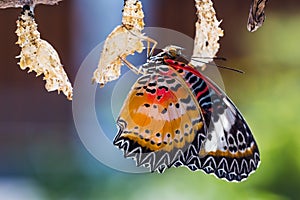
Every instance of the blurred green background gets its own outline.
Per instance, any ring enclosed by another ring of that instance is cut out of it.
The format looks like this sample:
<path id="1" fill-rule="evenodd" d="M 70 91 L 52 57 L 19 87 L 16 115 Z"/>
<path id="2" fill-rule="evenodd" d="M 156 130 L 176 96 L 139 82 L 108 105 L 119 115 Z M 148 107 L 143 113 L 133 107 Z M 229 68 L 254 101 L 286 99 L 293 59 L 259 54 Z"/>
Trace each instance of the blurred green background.
<path id="1" fill-rule="evenodd" d="M 218 55 L 229 59 L 224 65 L 240 69 L 246 72 L 242 75 L 225 70 L 221 71 L 226 88 L 227 93 L 242 112 L 252 129 L 261 152 L 261 164 L 258 170 L 242 183 L 229 183 L 201 172 L 191 172 L 184 168 L 170 169 L 163 174 L 132 174 L 120 172 L 105 166 L 95 159 L 85 148 L 78 137 L 72 117 L 72 105 L 61 95 L 45 92 L 43 80 L 20 70 L 14 57 L 19 54 L 19 48 L 14 44 L 17 38 L 15 34 L 15 21 L 21 9 L 12 9 L 0 10 L 0 66 L 0 199 L 7 200 L 17 199 L 40 200 L 56 199 L 69 200 L 86 199 L 90 200 L 107 199 L 224 199 L 299 199 L 300 193 L 300 114 L 300 71 L 299 67 L 300 59 L 299 41 L 300 29 L 300 2 L 291 0 L 283 1 L 272 0 L 268 3 L 266 11 L 267 18 L 264 26 L 254 33 L 248 33 L 246 26 L 250 1 L 231 0 L 215 1 L 218 18 L 223 19 L 222 26 L 226 35 L 220 40 L 221 48 Z M 65 0 L 57 6 L 38 5 L 35 11 L 36 17 L 42 37 L 48 40 L 58 51 L 72 82 L 81 63 L 90 51 L 109 34 L 116 25 L 120 24 L 123 1 L 93 0 Z M 147 26 L 163 27 L 175 30 L 193 37 L 195 17 L 194 1 L 166 0 L 142 0 L 146 16 L 145 21 Z M 111 131 L 109 138 L 113 137 L 117 130 L 114 122 L 106 123 L 106 129 Z M 104 119 L 109 118 L 111 114 L 100 110 L 99 115 Z M 111 94 L 104 90 L 102 96 Z"/>

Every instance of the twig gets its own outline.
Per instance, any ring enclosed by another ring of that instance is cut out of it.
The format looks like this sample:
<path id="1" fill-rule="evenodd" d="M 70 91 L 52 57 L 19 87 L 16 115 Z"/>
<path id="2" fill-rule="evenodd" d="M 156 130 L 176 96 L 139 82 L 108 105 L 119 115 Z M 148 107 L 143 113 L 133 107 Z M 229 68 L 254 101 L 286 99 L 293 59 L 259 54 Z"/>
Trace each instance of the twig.
<path id="1" fill-rule="evenodd" d="M 32 6 L 39 4 L 42 4 L 53 5 L 63 0 L 0 0 L 0 8 L 4 9 L 5 8 L 17 7 L 21 7 L 26 4 Z"/>

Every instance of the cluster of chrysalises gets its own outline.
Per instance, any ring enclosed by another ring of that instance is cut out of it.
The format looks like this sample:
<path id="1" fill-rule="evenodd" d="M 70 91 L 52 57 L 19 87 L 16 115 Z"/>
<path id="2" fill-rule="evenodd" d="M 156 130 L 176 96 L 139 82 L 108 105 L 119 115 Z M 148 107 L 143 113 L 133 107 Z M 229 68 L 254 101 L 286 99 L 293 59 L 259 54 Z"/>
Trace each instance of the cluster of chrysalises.
<path id="1" fill-rule="evenodd" d="M 126 60 L 127 55 L 132 55 L 136 52 L 141 53 L 145 47 L 143 42 L 148 41 L 148 57 L 156 45 L 156 41 L 146 36 L 142 32 L 144 28 L 144 13 L 142 9 L 142 3 L 138 0 L 124 0 L 124 4 L 122 21 L 122 25 L 117 26 L 106 39 L 100 58 L 98 66 L 93 75 L 92 81 L 104 86 L 108 82 L 118 79 L 121 73 L 120 69 L 124 62 L 128 64 Z M 58 55 L 54 48 L 46 41 L 41 39 L 31 10 L 24 10 L 17 22 L 18 28 L 16 32 L 19 38 L 17 43 L 22 48 L 20 56 L 20 64 L 21 69 L 29 68 L 29 72 L 34 71 L 39 75 L 44 73 L 44 80 L 46 80 L 46 90 L 51 91 L 55 90 L 62 91 L 66 95 L 68 99 L 72 100 L 72 87 L 63 68 Z M 223 31 L 219 26 L 221 22 L 217 20 L 213 4 L 211 0 L 195 0 L 198 19 L 196 23 L 196 32 L 194 45 L 193 58 L 190 63 L 193 66 L 201 66 L 208 62 L 212 61 L 219 48 L 219 38 L 223 36 Z M 254 31 L 262 25 L 265 18 L 264 11 L 267 0 L 257 1 L 259 0 L 253 0 L 250 9 L 248 24 L 248 31 Z M 2 0 L 0 3 L 0 8 L 17 7 L 25 5 L 29 5 L 33 7 L 37 4 L 47 4 L 52 5 L 57 3 L 62 0 Z M 150 52 L 150 43 L 154 43 Z M 132 65 L 134 72 L 139 72 Z"/>
<path id="2" fill-rule="evenodd" d="M 128 55 L 132 55 L 136 52 L 141 53 L 144 48 L 144 41 L 152 42 L 155 46 L 156 42 L 150 38 L 145 36 L 142 32 L 144 28 L 144 13 L 142 9 L 142 3 L 137 0 L 127 0 L 125 2 L 123 10 L 122 25 L 117 26 L 109 35 L 106 40 L 104 44 L 103 50 L 101 54 L 98 66 L 99 67 L 95 70 L 92 81 L 98 83 L 103 86 L 108 82 L 118 79 L 121 73 L 120 69 L 123 64 L 121 60 L 125 60 Z"/>
<path id="3" fill-rule="evenodd" d="M 213 61 L 213 59 L 218 51 L 220 46 L 218 42 L 223 35 L 223 30 L 219 26 L 221 22 L 217 20 L 215 11 L 211 0 L 195 0 L 195 3 L 197 11 L 197 15 L 198 19 L 195 25 L 196 27 L 193 55 L 192 56 L 191 64 L 195 66 L 201 66 L 205 63 Z"/>
<path id="4" fill-rule="evenodd" d="M 17 28 L 16 33 L 18 37 L 18 41 L 16 42 L 21 48 L 21 52 L 19 56 L 16 57 L 20 59 L 19 65 L 22 70 L 29 68 L 29 72 L 36 72 L 36 76 L 43 75 L 46 82 L 45 88 L 49 91 L 59 90 L 57 92 L 62 92 L 66 95 L 69 100 L 72 100 L 73 93 L 73 89 L 66 73 L 63 68 L 58 54 L 54 48 L 46 41 L 40 38 L 40 34 L 37 29 L 37 25 L 35 21 L 33 13 L 30 9 L 31 6 L 25 5 L 22 12 L 17 21 Z"/>

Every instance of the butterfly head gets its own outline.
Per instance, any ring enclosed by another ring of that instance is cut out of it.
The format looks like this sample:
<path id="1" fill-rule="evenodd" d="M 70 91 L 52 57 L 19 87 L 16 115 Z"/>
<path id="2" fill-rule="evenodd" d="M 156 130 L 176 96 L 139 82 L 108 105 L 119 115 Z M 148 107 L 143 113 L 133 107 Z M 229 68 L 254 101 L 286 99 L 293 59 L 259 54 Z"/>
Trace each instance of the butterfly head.
<path id="1" fill-rule="evenodd" d="M 174 45 L 170 45 L 166 47 L 163 50 L 163 51 L 168 58 L 171 59 L 175 59 L 182 56 L 182 50 L 184 50 L 184 48 L 177 46 Z"/>
<path id="2" fill-rule="evenodd" d="M 162 49 L 162 51 L 154 56 L 151 56 L 148 61 L 146 65 L 147 65 L 150 63 L 155 63 L 156 65 L 161 64 L 166 64 L 165 61 L 167 59 L 175 60 L 176 61 L 180 61 L 186 63 L 188 63 L 187 59 L 185 57 L 182 52 L 183 49 L 184 51 L 184 48 L 174 45 L 169 45 Z"/>

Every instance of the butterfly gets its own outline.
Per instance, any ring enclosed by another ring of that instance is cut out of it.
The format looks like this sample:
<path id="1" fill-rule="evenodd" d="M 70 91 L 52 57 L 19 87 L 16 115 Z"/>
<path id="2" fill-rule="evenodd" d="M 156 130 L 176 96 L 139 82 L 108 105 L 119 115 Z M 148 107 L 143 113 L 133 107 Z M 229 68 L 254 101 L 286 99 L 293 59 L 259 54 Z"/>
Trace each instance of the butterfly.
<path id="1" fill-rule="evenodd" d="M 250 10 L 249 14 L 247 27 L 248 31 L 253 32 L 257 30 L 257 29 L 263 25 L 265 19 L 265 15 L 264 11 L 266 4 L 268 0 L 253 0 L 250 7 Z"/>
<path id="2" fill-rule="evenodd" d="M 144 166 L 149 168 L 151 172 L 157 171 L 162 173 L 168 168 L 172 167 L 187 166 L 191 171 L 201 170 L 209 174 L 213 174 L 217 177 L 230 181 L 243 181 L 259 166 L 260 160 L 259 151 L 255 140 L 247 123 L 237 108 L 221 89 L 207 77 L 202 74 L 194 68 L 181 55 L 179 48 L 172 46 L 167 46 L 161 53 L 151 57 L 147 63 L 142 66 L 143 74 L 132 87 L 117 119 L 118 132 L 112 143 L 124 151 L 124 157 L 130 157 L 135 159 L 137 166 Z"/>

